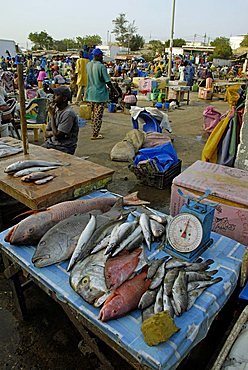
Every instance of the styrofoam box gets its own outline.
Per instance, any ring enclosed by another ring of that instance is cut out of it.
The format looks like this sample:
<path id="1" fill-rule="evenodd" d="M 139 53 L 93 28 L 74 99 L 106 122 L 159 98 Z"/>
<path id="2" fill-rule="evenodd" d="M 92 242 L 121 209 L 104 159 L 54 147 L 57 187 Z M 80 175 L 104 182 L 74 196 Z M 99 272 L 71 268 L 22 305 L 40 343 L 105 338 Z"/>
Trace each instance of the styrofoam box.
<path id="1" fill-rule="evenodd" d="M 203 194 L 207 189 L 211 189 L 211 195 L 205 201 L 217 204 L 215 211 L 212 230 L 218 233 L 231 238 L 245 245 L 248 245 L 248 171 L 238 169 L 201 161 L 197 161 L 189 167 L 173 180 L 171 192 L 170 213 L 173 217 L 180 212 L 182 205 L 186 202 L 185 198 L 180 196 L 177 190 L 180 188 L 184 194 L 195 197 Z"/>

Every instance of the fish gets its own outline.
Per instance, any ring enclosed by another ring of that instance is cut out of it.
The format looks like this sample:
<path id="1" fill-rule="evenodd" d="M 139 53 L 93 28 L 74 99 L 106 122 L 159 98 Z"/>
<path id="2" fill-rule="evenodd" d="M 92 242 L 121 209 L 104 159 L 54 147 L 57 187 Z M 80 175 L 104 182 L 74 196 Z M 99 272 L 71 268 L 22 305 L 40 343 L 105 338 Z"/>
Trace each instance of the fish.
<path id="1" fill-rule="evenodd" d="M 187 291 L 189 292 L 196 289 L 200 289 L 201 288 L 210 286 L 219 282 L 223 280 L 222 277 L 218 277 L 209 281 L 198 281 L 190 282 L 187 286 Z"/>
<path id="2" fill-rule="evenodd" d="M 141 235 L 141 227 L 139 226 L 134 229 L 134 230 L 126 239 L 121 242 L 119 246 L 115 249 L 111 255 L 114 257 L 116 255 L 129 245 L 129 243 L 130 243 L 134 240 L 140 235 Z"/>
<path id="3" fill-rule="evenodd" d="M 140 246 L 141 245 L 142 245 L 144 238 L 143 233 L 138 234 L 131 242 L 128 242 L 130 243 L 126 246 L 126 250 L 131 251 L 136 248 Z"/>
<path id="4" fill-rule="evenodd" d="M 21 178 L 21 181 L 26 182 L 32 182 L 37 180 L 42 179 L 48 176 L 46 173 L 42 172 L 33 172 L 33 173 L 26 175 Z"/>
<path id="5" fill-rule="evenodd" d="M 159 288 L 152 290 L 148 289 L 142 296 L 140 299 L 138 306 L 139 309 L 143 310 L 150 306 L 155 302 L 156 298 Z"/>
<path id="6" fill-rule="evenodd" d="M 121 224 L 118 228 L 114 228 L 111 234 L 111 237 L 108 245 L 105 251 L 106 254 L 111 253 L 115 247 L 125 239 L 127 238 L 129 234 L 133 232 L 136 227 L 137 223 L 138 222 L 134 221 L 132 222 L 126 222 Z"/>
<path id="7" fill-rule="evenodd" d="M 209 259 L 205 261 L 200 263 L 193 263 L 187 267 L 187 271 L 204 271 L 208 269 L 210 265 L 214 263 L 215 262 L 211 259 Z"/>
<path id="8" fill-rule="evenodd" d="M 187 279 L 188 283 L 200 280 L 211 280 L 212 275 L 216 274 L 218 271 L 219 270 L 207 271 L 202 272 L 192 271 L 187 271 L 187 269 L 184 271 L 186 271 Z"/>
<path id="9" fill-rule="evenodd" d="M 144 321 L 153 316 L 154 314 L 154 305 L 152 305 L 148 307 L 143 310 L 142 311 L 142 321 Z"/>
<path id="10" fill-rule="evenodd" d="M 10 174 L 15 172 L 20 171 L 27 168 L 34 167 L 46 167 L 57 166 L 55 167 L 69 165 L 69 163 L 53 162 L 46 161 L 40 160 L 23 160 L 25 161 L 21 161 L 15 162 L 6 167 L 4 170 L 5 173 L 10 173 Z"/>
<path id="11" fill-rule="evenodd" d="M 109 211 L 113 207 L 117 200 L 115 197 L 102 198 L 95 198 L 84 200 L 75 200 L 62 202 L 52 206 L 43 211 L 39 211 L 27 217 L 11 228 L 5 237 L 5 241 L 17 246 L 20 245 L 36 245 L 46 232 L 60 221 L 74 214 L 80 214 L 89 212 L 93 210 L 99 210 L 103 213 Z M 146 201 L 139 200 L 137 197 L 137 193 L 133 193 L 123 198 L 123 205 L 132 205 L 141 204 Z"/>
<path id="12" fill-rule="evenodd" d="M 148 279 L 152 279 L 160 265 L 165 262 L 165 260 L 169 258 L 167 255 L 166 257 L 159 259 L 152 260 L 150 263 L 150 265 L 148 269 L 147 276 Z"/>
<path id="13" fill-rule="evenodd" d="M 188 293 L 188 299 L 187 310 L 188 310 L 192 307 L 196 300 L 203 292 L 206 288 L 207 287 L 203 287 L 203 288 L 196 289 L 189 292 Z"/>
<path id="14" fill-rule="evenodd" d="M 165 216 L 163 216 L 155 214 L 150 214 L 149 217 L 150 219 L 155 221 L 161 224 L 165 224 L 163 225 L 167 224 L 167 217 Z"/>
<path id="15" fill-rule="evenodd" d="M 151 249 L 151 230 L 149 217 L 144 213 L 143 212 L 140 216 L 139 223 L 141 227 L 146 243 L 149 250 Z"/>
<path id="16" fill-rule="evenodd" d="M 169 259 L 166 264 L 166 268 L 168 269 L 175 268 L 189 268 L 193 265 L 191 264 L 193 263 L 185 261 L 181 260 L 178 259 L 173 257 L 174 258 Z M 202 260 L 200 257 L 199 262 L 199 263 L 203 261 Z"/>
<path id="17" fill-rule="evenodd" d="M 106 261 L 105 270 L 105 280 L 107 288 L 110 290 L 116 289 L 118 287 L 131 276 L 138 264 L 139 260 L 139 255 L 141 254 L 142 250 L 140 247 L 131 253 L 124 251 L 116 257 L 111 257 Z"/>
<path id="18" fill-rule="evenodd" d="M 163 295 L 163 305 L 164 311 L 168 311 L 170 316 L 173 318 L 175 314 L 175 312 L 170 298 L 165 292 L 164 290 Z"/>
<path id="19" fill-rule="evenodd" d="M 163 301 L 163 285 L 161 285 L 156 296 L 156 298 L 154 306 L 154 312 L 155 314 L 159 312 L 162 312 L 164 310 Z"/>
<path id="20" fill-rule="evenodd" d="M 175 269 L 168 270 L 164 278 L 164 291 L 166 295 L 170 296 L 172 293 L 172 288 L 175 281 L 179 273 L 179 269 L 177 268 L 173 268 Z"/>
<path id="21" fill-rule="evenodd" d="M 161 237 L 165 232 L 165 227 L 161 224 L 156 221 L 151 219 L 150 222 L 151 231 L 154 237 L 157 238 Z"/>
<path id="22" fill-rule="evenodd" d="M 111 235 L 110 234 L 106 236 L 96 245 L 96 246 L 91 252 L 91 254 L 97 253 L 99 251 L 107 247 L 109 243 Z"/>
<path id="23" fill-rule="evenodd" d="M 106 261 L 108 257 L 104 254 L 104 250 L 102 250 L 97 253 L 93 255 L 90 255 L 86 258 L 76 263 L 71 272 L 69 280 L 71 286 L 84 300 L 90 304 L 95 304 L 99 307 L 99 299 L 108 293 L 107 287 L 105 283 L 104 272 L 104 268 Z"/>
<path id="24" fill-rule="evenodd" d="M 23 149 L 19 147 L 13 147 L 6 144 L 7 145 L 1 145 L 0 150 L 0 158 L 3 158 L 9 156 L 14 155 L 23 151 Z"/>
<path id="25" fill-rule="evenodd" d="M 48 167 L 32 167 L 24 169 L 14 173 L 13 177 L 22 177 L 29 174 L 36 172 L 43 172 L 51 170 L 56 169 L 59 167 L 57 166 L 50 166 Z"/>
<path id="26" fill-rule="evenodd" d="M 74 250 L 68 265 L 67 270 L 67 271 L 71 271 L 70 270 L 77 261 L 82 249 L 84 246 L 88 241 L 92 235 L 95 230 L 97 221 L 96 222 L 96 217 L 93 215 L 91 215 L 89 222 L 83 230 L 79 238 L 76 246 Z"/>
<path id="27" fill-rule="evenodd" d="M 89 214 L 79 214 L 73 215 L 66 219 L 61 221 L 47 232 L 40 240 L 33 256 L 32 259 L 33 264 L 37 267 L 43 267 L 66 260 L 66 259 L 70 258 L 77 244 L 80 235 L 82 231 L 87 225 L 90 218 Z"/>
<path id="28" fill-rule="evenodd" d="M 86 258 L 97 245 L 107 236 L 108 236 L 117 225 L 119 226 L 122 222 L 124 222 L 128 215 L 124 215 L 125 219 L 123 218 L 122 220 L 116 219 L 118 220 L 112 220 L 106 217 L 105 216 L 105 221 L 100 224 L 102 225 L 97 224 L 96 230 L 88 241 L 84 246 L 84 248 L 82 249 L 78 258 L 78 260 Z M 104 253 L 109 256 L 110 255 L 106 253 L 106 248 L 104 252 Z"/>
<path id="29" fill-rule="evenodd" d="M 165 262 L 163 262 L 158 268 L 155 274 L 152 279 L 151 286 L 150 284 L 150 289 L 154 289 L 161 285 L 162 282 L 164 278 L 165 272 Z"/>
<path id="30" fill-rule="evenodd" d="M 179 316 L 184 312 L 187 310 L 188 301 L 187 288 L 187 277 L 185 271 L 179 271 L 178 277 L 176 279 L 173 285 L 172 290 L 172 295 L 174 303 L 176 309 L 175 311 L 178 316 Z"/>
<path id="31" fill-rule="evenodd" d="M 98 319 L 99 319 L 105 322 L 106 321 L 124 316 L 131 311 L 137 308 L 141 297 L 148 288 L 150 284 L 150 280 L 146 279 L 147 273 L 143 271 L 132 279 L 126 281 L 119 287 L 108 297 L 100 311 Z"/>
<path id="32" fill-rule="evenodd" d="M 49 175 L 51 176 L 48 176 L 42 179 L 34 181 L 35 184 L 38 185 L 46 184 L 46 183 L 51 181 L 56 177 L 53 175 Z"/>

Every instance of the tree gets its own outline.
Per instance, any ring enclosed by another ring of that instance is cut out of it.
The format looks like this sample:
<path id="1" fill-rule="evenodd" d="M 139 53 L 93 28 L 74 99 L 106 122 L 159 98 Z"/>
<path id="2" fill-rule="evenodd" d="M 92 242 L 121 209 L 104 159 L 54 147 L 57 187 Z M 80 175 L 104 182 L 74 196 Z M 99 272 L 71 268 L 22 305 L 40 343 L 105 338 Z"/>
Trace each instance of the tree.
<path id="1" fill-rule="evenodd" d="M 115 36 L 116 41 L 118 42 L 119 46 L 123 46 L 130 47 L 131 38 L 132 38 L 137 30 L 137 28 L 135 25 L 135 21 L 130 22 L 129 24 L 127 18 L 126 20 L 126 15 L 122 12 L 116 19 L 111 22 L 115 25 L 115 26 L 112 32 Z"/>
<path id="2" fill-rule="evenodd" d="M 87 35 L 84 37 L 79 37 L 81 36 L 76 37 L 78 47 L 81 48 L 83 48 L 84 45 L 87 45 L 89 47 L 93 47 L 95 45 L 100 45 L 102 44 L 102 40 L 100 36 L 98 35 Z"/>
<path id="3" fill-rule="evenodd" d="M 149 50 L 151 50 L 152 51 L 155 56 L 156 54 L 157 53 L 162 54 L 164 53 L 165 45 L 166 44 L 164 44 L 159 40 L 153 40 L 149 41 Z"/>
<path id="4" fill-rule="evenodd" d="M 248 47 L 248 34 L 244 36 L 244 38 L 240 44 L 240 46 L 244 47 Z"/>
<path id="5" fill-rule="evenodd" d="M 28 39 L 33 43 L 34 43 L 33 49 L 35 50 L 38 49 L 52 49 L 53 47 L 54 40 L 53 39 L 46 31 L 42 31 L 39 33 L 37 32 L 29 34 Z"/>
<path id="6" fill-rule="evenodd" d="M 139 49 L 143 48 L 143 47 L 145 43 L 145 41 L 143 37 L 137 34 L 135 35 L 133 35 L 130 40 L 130 49 L 133 51 L 139 50 Z"/>
<path id="7" fill-rule="evenodd" d="M 211 46 L 215 46 L 215 49 L 213 53 L 213 58 L 218 58 L 227 59 L 231 57 L 232 55 L 232 50 L 229 41 L 229 39 L 224 37 L 217 37 L 212 43 L 211 41 Z"/>
<path id="8" fill-rule="evenodd" d="M 177 39 L 177 38 L 173 40 L 173 47 L 181 47 L 186 44 L 186 41 L 184 39 L 180 38 Z M 165 47 L 169 47 L 170 45 L 170 40 L 166 40 L 168 41 L 165 41 Z"/>

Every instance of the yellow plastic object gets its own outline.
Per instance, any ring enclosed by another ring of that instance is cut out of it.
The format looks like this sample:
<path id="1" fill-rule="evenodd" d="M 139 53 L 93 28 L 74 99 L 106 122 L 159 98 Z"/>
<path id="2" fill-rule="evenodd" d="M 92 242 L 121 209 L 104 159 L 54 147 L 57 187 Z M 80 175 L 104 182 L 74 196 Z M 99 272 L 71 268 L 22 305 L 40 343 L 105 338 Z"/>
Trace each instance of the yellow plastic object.
<path id="1" fill-rule="evenodd" d="M 217 159 L 218 145 L 225 131 L 230 119 L 233 114 L 233 110 L 231 110 L 227 115 L 226 117 L 222 119 L 214 129 L 208 139 L 203 149 L 202 154 L 202 160 L 207 162 L 216 163 L 217 163 Z"/>
<path id="2" fill-rule="evenodd" d="M 153 315 L 142 323 L 141 330 L 144 336 L 144 341 L 150 346 L 156 345 L 163 342 L 167 341 L 171 336 L 181 329 L 177 328 L 173 320 L 167 311 L 163 311 Z"/>
<path id="3" fill-rule="evenodd" d="M 80 105 L 79 112 L 79 116 L 84 119 L 88 120 L 91 119 L 91 106 L 88 104 L 83 103 L 83 104 Z"/>

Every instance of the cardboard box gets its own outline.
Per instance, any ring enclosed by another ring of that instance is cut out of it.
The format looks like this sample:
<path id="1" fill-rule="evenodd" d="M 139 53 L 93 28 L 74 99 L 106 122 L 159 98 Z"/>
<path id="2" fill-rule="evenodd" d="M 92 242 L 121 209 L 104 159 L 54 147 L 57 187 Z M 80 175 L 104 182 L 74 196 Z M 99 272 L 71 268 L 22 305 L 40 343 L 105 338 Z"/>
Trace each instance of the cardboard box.
<path id="1" fill-rule="evenodd" d="M 198 98 L 206 100 L 211 100 L 213 96 L 213 91 L 211 89 L 207 89 L 203 87 L 199 87 L 198 96 Z"/>
<path id="2" fill-rule="evenodd" d="M 168 97 L 167 95 L 167 100 L 177 100 L 178 102 L 182 102 L 184 99 L 184 91 L 174 90 L 173 88 L 169 88 Z"/>
<path id="3" fill-rule="evenodd" d="M 242 244 L 248 245 L 248 171 L 241 170 L 220 165 L 201 161 L 197 161 L 178 176 L 174 178 L 172 185 L 170 208 L 170 214 L 174 216 L 179 213 L 182 206 L 187 200 L 180 196 L 177 190 L 180 188 L 185 195 L 193 196 L 193 197 L 202 195 L 207 189 L 211 189 L 212 194 L 207 198 L 206 202 L 219 203 L 215 209 L 214 220 L 212 230 L 218 233 L 238 241 Z"/>
<path id="4" fill-rule="evenodd" d="M 143 79 L 145 80 L 140 80 L 139 83 L 139 90 L 142 91 L 152 92 L 153 90 L 153 89 L 157 88 L 158 84 L 159 83 L 155 80 L 151 79 Z"/>

